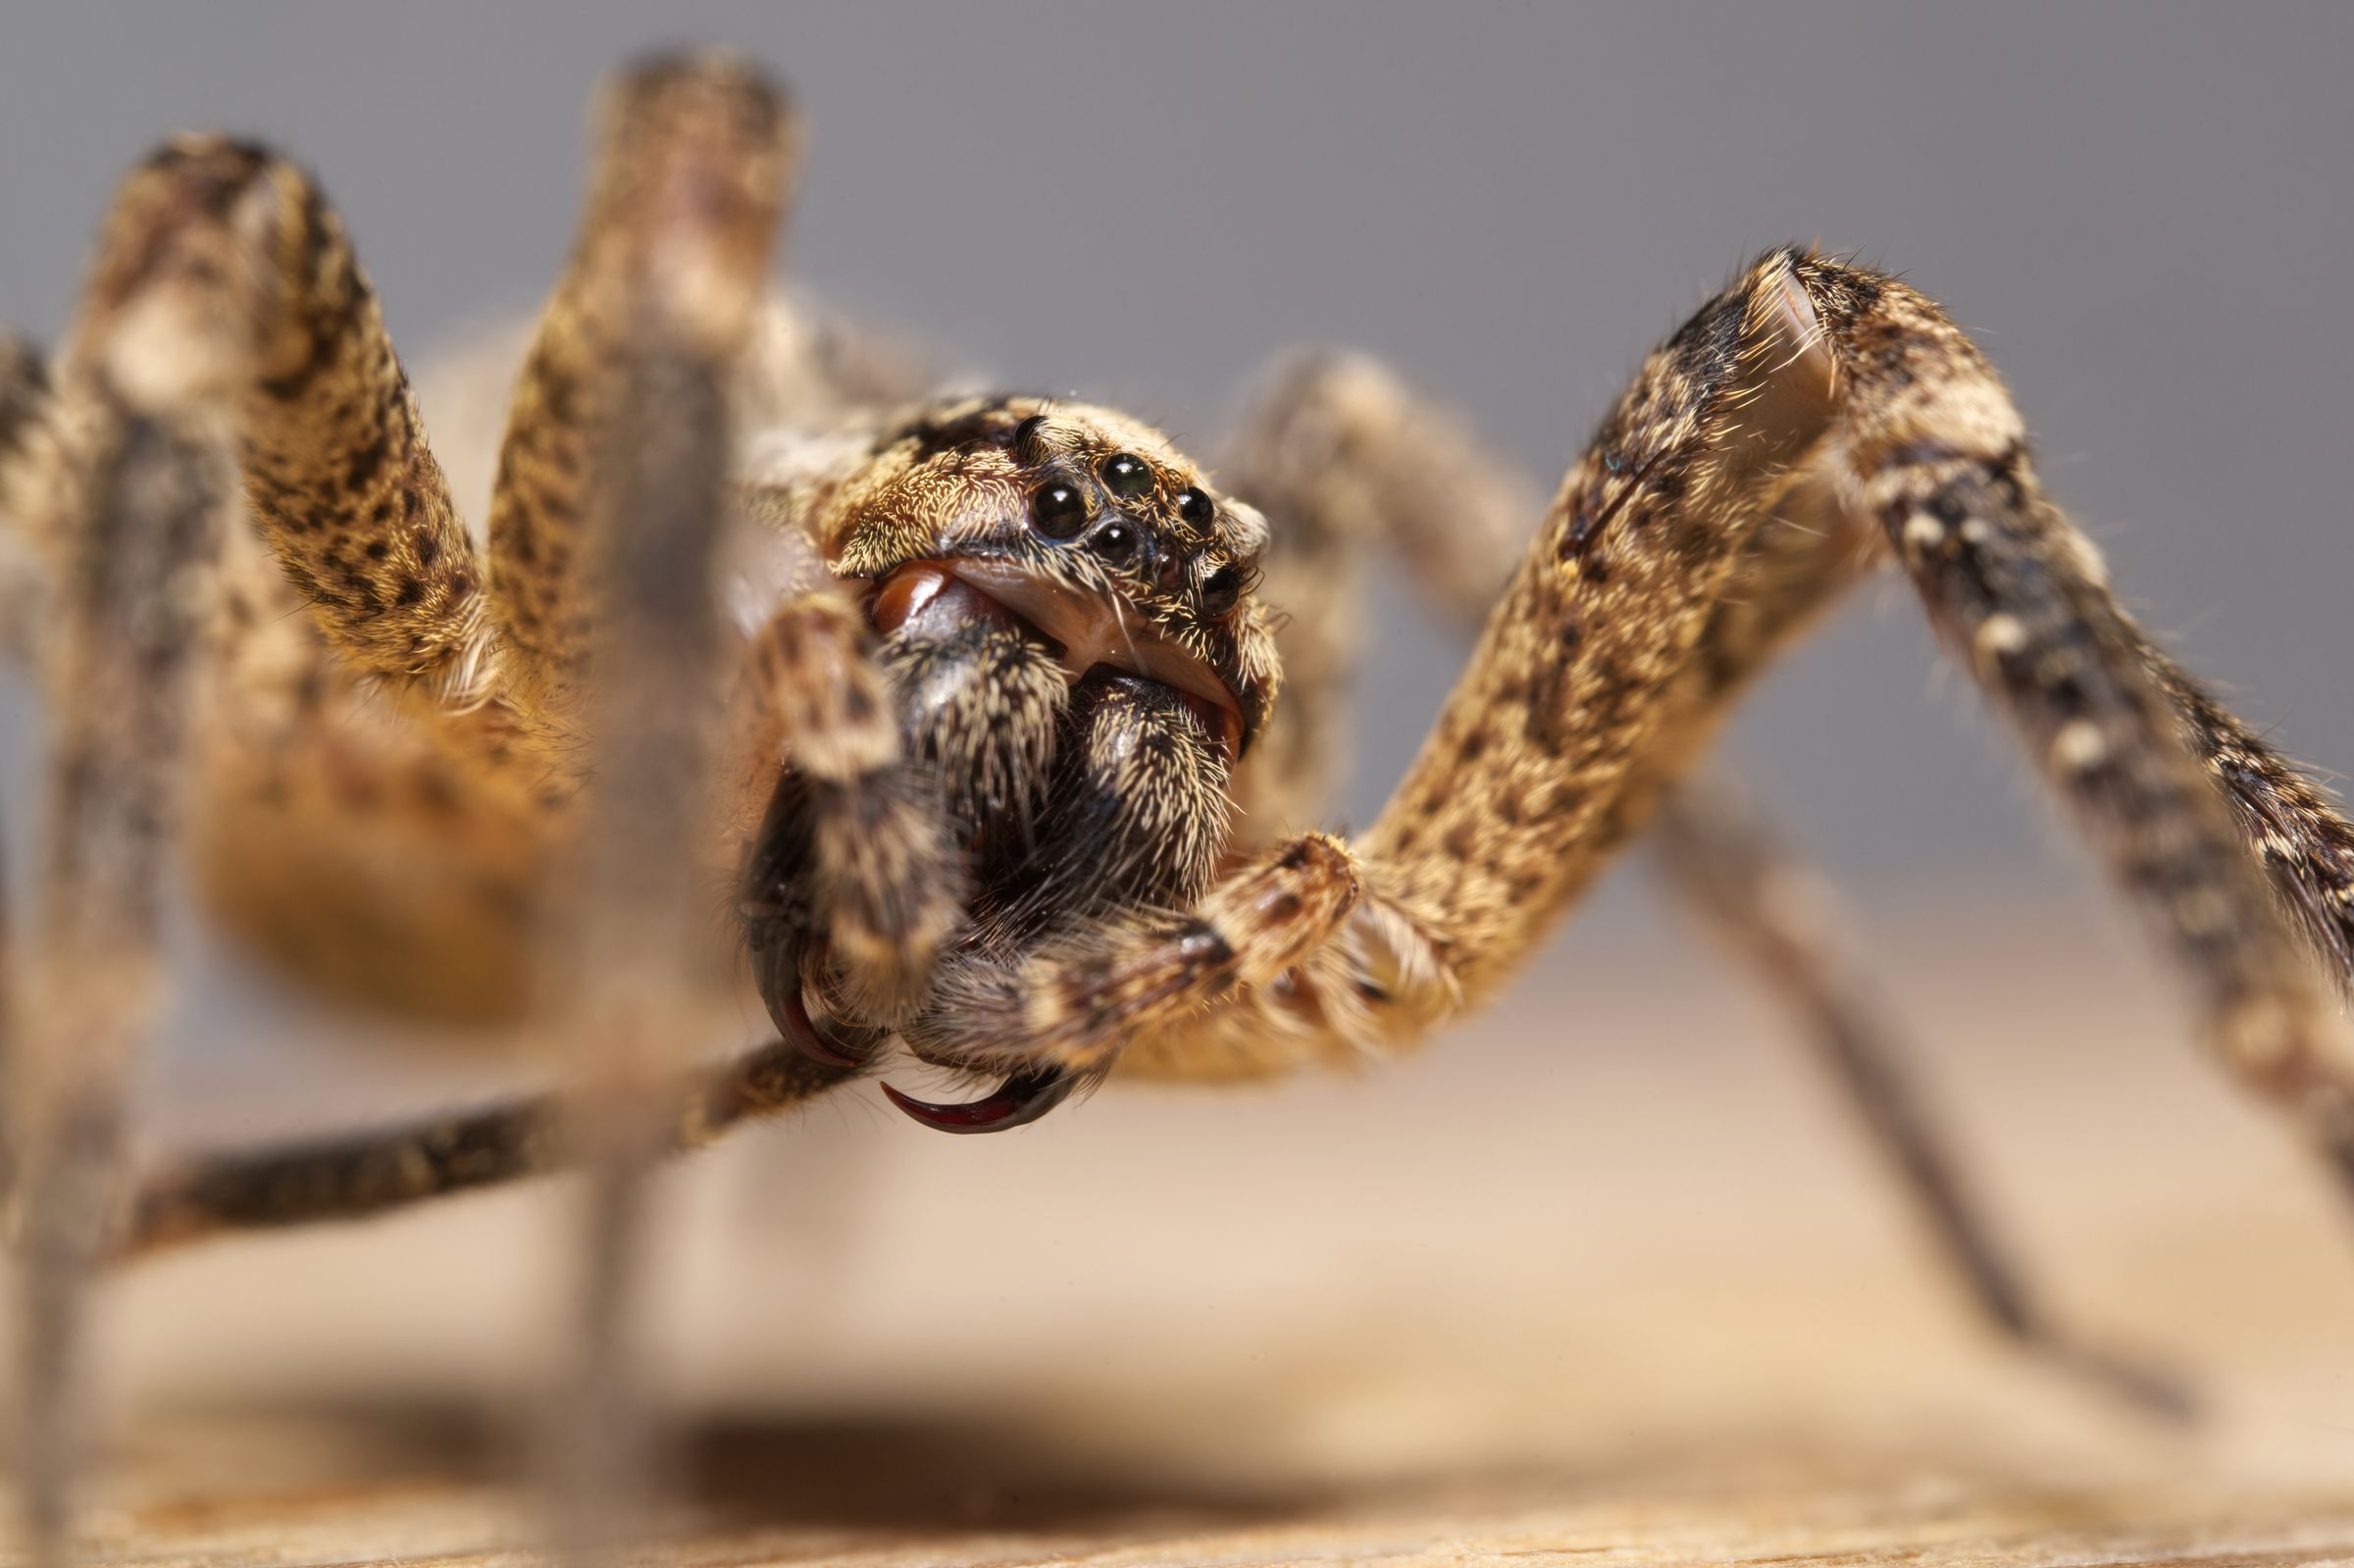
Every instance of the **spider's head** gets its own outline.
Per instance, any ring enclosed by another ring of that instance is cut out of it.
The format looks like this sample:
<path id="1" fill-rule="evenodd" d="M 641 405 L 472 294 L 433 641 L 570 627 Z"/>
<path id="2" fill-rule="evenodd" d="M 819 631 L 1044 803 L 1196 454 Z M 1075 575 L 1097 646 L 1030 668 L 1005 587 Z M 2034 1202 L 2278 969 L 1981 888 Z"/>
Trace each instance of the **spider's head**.
<path id="1" fill-rule="evenodd" d="M 1265 614 L 1253 593 L 1268 529 L 1256 510 L 1212 491 L 1197 468 L 1151 428 L 1108 410 L 1032 397 L 996 397 L 931 408 L 887 433 L 867 460 L 815 500 L 806 520 L 837 577 L 871 584 L 871 614 L 885 634 L 922 612 L 1008 614 L 1055 646 L 1073 683 L 1100 666 L 1146 679 L 1178 693 L 1229 756 L 1239 756 L 1262 728 L 1276 693 L 1280 673 Z"/>
<path id="2" fill-rule="evenodd" d="M 894 1030 L 924 1055 L 923 1015 L 974 984 L 973 973 L 1042 940 L 1078 938 L 1124 911 L 1187 908 L 1209 886 L 1228 848 L 1231 770 L 1266 723 L 1280 680 L 1272 633 L 1254 590 L 1268 529 L 1256 510 L 1218 495 L 1159 432 L 1114 412 L 1027 396 L 941 403 L 884 425 L 831 437 L 787 430 L 747 452 L 745 504 L 753 516 L 810 539 L 837 581 L 861 588 L 909 768 L 872 781 L 873 800 L 845 819 L 787 762 L 745 870 L 762 988 L 780 1028 L 803 1039 L 874 1038 Z M 944 952 L 865 936 L 954 883 L 957 905 Z M 829 896 L 809 869 L 826 859 L 824 812 L 861 837 Z M 900 873 L 914 865 L 941 867 L 920 891 L 900 886 Z M 844 926 L 843 887 L 860 911 Z M 1051 1100 L 1019 1095 L 1030 1114 Z M 948 1049 L 942 1065 L 973 1066 Z"/>

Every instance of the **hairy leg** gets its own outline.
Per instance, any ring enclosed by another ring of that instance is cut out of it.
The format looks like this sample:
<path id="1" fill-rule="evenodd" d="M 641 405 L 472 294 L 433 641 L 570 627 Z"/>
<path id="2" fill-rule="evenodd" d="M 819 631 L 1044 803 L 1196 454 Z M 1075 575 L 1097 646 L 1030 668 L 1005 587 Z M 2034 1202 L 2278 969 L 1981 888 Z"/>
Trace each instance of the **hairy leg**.
<path id="1" fill-rule="evenodd" d="M 2288 1021 L 2287 1057 L 2310 1070 L 2323 1061 L 2327 1024 L 2230 822 L 2181 733 L 2182 716 L 2143 701 L 2164 684 L 2143 659 L 2119 656 L 2132 629 L 2084 569 L 2089 552 L 2026 481 L 2009 400 L 1973 349 L 1903 285 L 1814 258 L 1777 252 L 1708 308 L 1651 361 L 1566 481 L 1423 756 L 1359 850 L 1317 838 L 1290 843 L 1236 871 L 1193 913 L 1129 926 L 1067 951 L 1041 950 L 1018 974 L 974 977 L 1005 1033 L 988 1041 L 946 1031 L 977 1067 L 1005 1061 L 1008 1039 L 1050 1042 L 1018 1058 L 1092 1074 L 1117 1050 L 1130 1071 L 1188 1077 L 1264 1075 L 1313 1060 L 1369 1058 L 1486 992 L 1649 813 L 1661 788 L 1697 750 L 1743 678 L 1818 601 L 1796 589 L 1850 572 L 1856 527 L 1907 529 L 1857 499 L 1931 452 L 2003 440 L 1997 500 L 2084 627 L 2118 749 L 2136 759 L 2138 793 L 2125 802 L 2082 790 L 2083 734 L 2048 759 L 2109 858 L 2203 982 L 2213 1034 L 2240 1045 L 2252 1009 Z M 2065 661 L 2047 660 L 2044 701 L 1989 679 L 1994 695 L 2034 724 L 2085 697 Z M 1760 543 L 1810 535 L 1764 527 L 1794 507 L 1836 517 L 1825 545 Z M 1789 572 L 1794 591 L 1759 607 L 1732 590 L 1766 569 Z M 2012 580 L 1991 585 L 1996 603 L 2032 607 Z M 1984 520 L 1960 542 L 1977 551 L 1998 525 Z M 2015 653 L 2013 628 L 1996 622 L 1996 652 Z M 2246 918 L 2219 925 L 2208 918 L 2218 902 Z M 2044 615 L 2037 623 L 2051 636 L 2070 623 Z M 2140 836 L 2156 807 L 2164 830 Z"/>
<path id="2" fill-rule="evenodd" d="M 372 291 L 339 221 L 309 177 L 266 148 L 188 135 L 169 143 L 128 177 L 109 218 L 93 301 L 151 301 L 159 273 L 202 299 L 207 352 L 238 355 L 239 371 L 211 390 L 230 427 L 250 527 L 224 531 L 204 703 L 208 718 L 192 758 L 191 858 L 205 901 L 228 929 L 340 995 L 430 1016 L 475 1020 L 512 1018 L 530 966 L 524 938 L 545 854 L 567 835 L 570 784 L 553 768 L 571 749 L 509 703 L 497 683 L 480 562 L 451 505 Z M 28 644 L 39 582 L 59 578 L 72 543 L 41 523 L 39 497 L 25 493 L 65 432 L 25 358 L 3 368 L 12 433 L 0 446 L 0 584 L 10 643 Z M 141 384 L 182 374 L 171 356 L 128 360 L 123 373 Z"/>
<path id="3" fill-rule="evenodd" d="M 35 348 L 0 330 L 0 657 L 27 663 L 35 656 L 37 612 L 50 577 L 26 510 L 34 500 L 39 446 L 48 438 L 50 393 L 47 369 Z"/>
<path id="4" fill-rule="evenodd" d="M 593 642 L 603 541 L 596 528 L 598 456 L 632 420 L 626 350 L 638 325 L 638 278 L 659 272 L 690 287 L 695 268 L 741 268 L 752 252 L 682 253 L 663 228 L 665 203 L 684 204 L 706 194 L 716 205 L 712 232 L 733 231 L 721 244 L 751 246 L 765 258 L 770 233 L 747 204 L 765 203 L 770 227 L 789 197 L 797 160 L 798 127 L 789 107 L 773 89 L 766 105 L 708 103 L 681 111 L 709 120 L 696 128 L 609 102 L 587 205 L 566 272 L 542 315 L 511 405 L 490 512 L 491 580 L 505 632 L 508 674 L 532 701 L 561 713 L 575 702 Z M 765 145 L 761 195 L 735 180 L 697 194 L 687 183 L 695 153 L 680 130 L 707 138 L 730 134 L 757 136 Z M 617 101 L 657 87 L 655 65 L 640 68 L 610 91 Z M 747 315 L 738 338 L 748 337 L 753 319 Z"/>
<path id="5" fill-rule="evenodd" d="M 210 326 L 222 352 L 246 351 L 248 370 L 224 390 L 233 406 L 241 480 L 253 521 L 322 632 L 344 660 L 401 693 L 416 691 L 451 708 L 471 708 L 485 698 L 489 631 L 482 610 L 483 574 L 430 449 L 376 298 L 338 218 L 307 175 L 267 149 L 215 136 L 185 136 L 169 143 L 128 179 L 108 221 L 107 263 L 92 281 L 92 297 L 105 302 L 140 291 L 160 261 L 208 268 L 202 285 L 215 304 Z M 174 367 L 162 362 L 129 367 L 137 377 L 169 377 Z"/>
<path id="6" fill-rule="evenodd" d="M 569 1107 L 561 1097 L 542 1096 L 360 1135 L 197 1158 L 151 1173 L 141 1185 L 118 1252 L 128 1260 L 228 1232 L 355 1220 L 408 1208 L 427 1200 L 578 1168 L 580 1151 L 564 1133 Z M 683 1076 L 661 1095 L 662 1152 L 683 1154 L 707 1146 L 744 1123 L 783 1114 L 844 1081 L 846 1074 L 812 1061 L 798 1042 L 779 1039 L 713 1068 Z"/>
<path id="7" fill-rule="evenodd" d="M 2354 1064 L 2330 997 L 2320 990 L 2227 803 L 2242 783 L 2203 763 L 2194 711 L 2189 737 L 2145 635 L 2110 593 L 2100 557 L 2040 490 L 2016 411 L 1978 352 L 1919 296 L 1890 280 L 1816 261 L 1805 265 L 1811 292 L 1852 388 L 1843 444 L 1850 477 L 1842 501 L 1882 528 L 1926 603 L 1939 632 L 2023 735 L 2063 804 L 2183 967 L 2202 1002 L 2210 1042 L 2244 1080 L 2299 1117 L 2328 1148 L 2354 1145 Z M 2278 861 L 2272 870 L 2293 876 L 2300 866 Z"/>
<path id="8" fill-rule="evenodd" d="M 1335 744 L 1357 653 L 1365 567 L 1379 551 L 1396 555 L 1418 592 L 1452 622 L 1473 634 L 1499 595 L 1541 506 L 1515 467 L 1371 359 L 1318 354 L 1285 364 L 1250 402 L 1227 471 L 1228 481 L 1259 502 L 1274 527 L 1265 591 L 1283 610 L 1290 723 L 1318 733 L 1305 750 Z M 1962 1163 L 1906 1068 L 1903 1039 L 1873 996 L 1835 894 L 1726 779 L 1706 776 L 1671 784 L 1649 833 L 1669 888 L 1793 1016 L 1986 1321 L 2029 1350 L 2142 1398 L 2179 1408 L 2179 1394 L 2167 1381 L 2082 1345 L 2049 1321 L 1963 1175 Z M 1698 650 L 1713 697 L 1733 693 L 1880 554 L 1869 531 L 1848 524 L 1818 497 L 1795 492 L 1757 536 L 1737 588 L 1723 601 Z M 1329 761 L 1311 755 L 1271 759 L 1305 771 L 1295 793 L 1255 795 L 1293 818 L 1320 800 Z"/>
<path id="9" fill-rule="evenodd" d="M 2104 587 L 2093 553 L 2034 484 L 2016 412 L 1985 361 L 1924 299 L 1896 281 L 1810 256 L 1772 253 L 1654 355 L 1565 482 L 1420 758 L 1356 851 L 1362 890 L 1323 948 L 1265 986 L 1240 981 L 1246 961 L 1203 965 L 1201 952 L 1239 948 L 1211 918 L 1123 936 L 1116 960 L 1085 956 L 1101 976 L 1106 1029 L 1141 1032 L 1128 1055 L 1148 1071 L 1261 1070 L 1277 1064 L 1284 1016 L 1305 1017 L 1295 1058 L 1353 1054 L 1411 1034 L 1494 989 L 1653 807 L 1667 780 L 1696 754 L 1747 669 L 1712 649 L 1767 522 L 1795 500 L 1871 525 L 1905 560 L 1938 623 L 2005 712 L 2021 726 L 2061 799 L 2194 983 L 2210 1037 L 2228 1062 L 2336 1143 L 2345 1137 L 2350 1071 L 2334 1020 L 2129 620 Z M 1030 976 L 1031 1024 L 1060 1041 L 1052 1058 L 1095 1071 L 1104 1038 L 1066 1020 L 1098 1004 L 1074 964 Z M 1146 1015 L 1114 1004 L 1140 990 L 1156 998 Z"/>
<path id="10" fill-rule="evenodd" d="M 1389 369 L 1362 355 L 1313 352 L 1288 358 L 1269 370 L 1246 401 L 1218 470 L 1223 483 L 1260 508 L 1270 520 L 1269 545 L 1261 563 L 1260 594 L 1277 612 L 1286 695 L 1235 781 L 1239 825 L 1247 839 L 1265 842 L 1329 811 L 1340 765 L 1350 750 L 1350 693 L 1362 652 L 1367 577 L 1377 554 L 1397 558 L 1415 589 L 1451 623 L 1474 634 L 1495 605 L 1543 508 L 1542 496 L 1516 466 L 1489 450 L 1451 413 L 1413 395 Z"/>
<path id="11" fill-rule="evenodd" d="M 729 503 L 735 361 L 762 301 L 769 245 L 787 194 L 787 121 L 776 91 L 737 58 L 707 54 L 641 61 L 609 89 L 591 193 L 561 297 L 594 297 L 598 444 L 575 455 L 582 572 L 564 582 L 563 612 L 588 640 L 583 681 L 565 687 L 566 705 L 582 722 L 593 781 L 567 919 L 553 923 L 546 1018 L 576 1054 L 581 1074 L 562 1136 L 577 1141 L 588 1173 L 580 1256 L 579 1313 L 552 1410 L 556 1549 L 566 1561 L 621 1561 L 640 1528 L 646 1412 L 637 1387 L 631 1288 L 643 1273 L 647 1168 L 676 1142 L 676 1117 L 657 1108 L 686 1062 L 679 1042 L 724 1021 L 732 986 L 709 929 L 708 825 L 719 806 L 713 750 L 726 647 L 715 588 Z M 538 696 L 549 688 L 537 672 L 518 672 L 518 685 Z"/>
<path id="12" fill-rule="evenodd" d="M 125 254 L 148 237 L 135 224 L 110 224 L 60 381 L 52 445 L 26 498 L 60 550 L 47 680 L 52 728 L 35 930 L 20 998 L 11 995 L 7 1102 L 22 1268 L 20 1451 L 32 1561 L 68 1562 L 88 1398 L 83 1339 L 93 1268 L 115 1244 L 130 1077 L 160 987 L 160 883 L 177 808 L 181 744 L 200 643 L 213 537 L 225 524 L 231 474 L 215 400 L 243 367 L 235 347 L 211 332 L 205 270 L 186 254 L 153 254 L 128 278 Z"/>

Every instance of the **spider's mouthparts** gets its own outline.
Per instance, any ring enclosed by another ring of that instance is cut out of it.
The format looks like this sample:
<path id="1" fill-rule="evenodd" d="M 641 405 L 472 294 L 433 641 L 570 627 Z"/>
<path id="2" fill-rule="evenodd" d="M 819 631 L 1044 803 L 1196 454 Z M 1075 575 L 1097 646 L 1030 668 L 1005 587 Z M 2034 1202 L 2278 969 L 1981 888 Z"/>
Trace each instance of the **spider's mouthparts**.
<path id="1" fill-rule="evenodd" d="M 1076 590 L 1001 560 L 976 559 L 911 561 L 891 573 L 876 592 L 870 613 L 877 632 L 886 635 L 913 622 L 939 617 L 961 621 L 989 618 L 1017 621 L 1057 645 L 1068 679 L 1075 683 L 1098 666 L 1108 666 L 1153 681 L 1175 691 L 1230 759 L 1238 754 L 1244 732 L 1243 708 L 1228 681 L 1197 654 L 1175 642 L 1115 597 Z"/>

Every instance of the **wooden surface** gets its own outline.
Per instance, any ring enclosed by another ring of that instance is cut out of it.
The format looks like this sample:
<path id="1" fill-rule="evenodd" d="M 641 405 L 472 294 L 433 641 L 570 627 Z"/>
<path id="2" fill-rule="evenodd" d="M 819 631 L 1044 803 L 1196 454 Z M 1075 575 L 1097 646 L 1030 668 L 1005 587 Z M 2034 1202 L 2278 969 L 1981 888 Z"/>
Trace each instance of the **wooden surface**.
<path id="1" fill-rule="evenodd" d="M 1497 1016 L 1386 1075 L 1234 1097 L 1115 1091 L 995 1140 L 938 1138 L 886 1114 L 869 1091 L 678 1173 L 665 1188 L 664 1268 L 649 1290 L 657 1375 L 675 1421 L 663 1560 L 698 1563 L 1098 1563 L 1902 1561 L 1909 1564 L 2354 1561 L 2354 1232 L 2294 1147 L 2198 1061 L 2156 986 L 2115 937 L 1961 919 L 1897 935 L 1905 1010 L 1924 1028 L 1928 1068 L 2057 1304 L 2078 1325 L 2195 1374 L 2210 1412 L 2179 1431 L 2129 1414 L 2003 1351 L 1962 1310 L 1811 1068 L 1743 991 L 1669 947 L 1576 943 Z M 122 1284 L 106 1320 L 110 1470 L 92 1521 L 92 1556 L 114 1562 L 520 1561 L 536 1535 L 522 1435 L 558 1308 L 557 1188 L 333 1235 L 222 1246 L 162 1264 Z M 294 1062 L 178 1059 L 158 1095 L 175 1138 L 343 1120 L 444 1098 L 452 1074 L 401 1059 L 319 1055 Z"/>

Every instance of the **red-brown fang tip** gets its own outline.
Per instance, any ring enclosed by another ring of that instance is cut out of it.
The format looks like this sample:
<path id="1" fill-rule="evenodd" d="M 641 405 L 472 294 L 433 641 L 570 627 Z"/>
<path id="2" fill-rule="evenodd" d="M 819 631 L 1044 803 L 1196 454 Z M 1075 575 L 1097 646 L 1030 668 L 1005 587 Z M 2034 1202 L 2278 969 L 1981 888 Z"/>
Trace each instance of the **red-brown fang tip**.
<path id="1" fill-rule="evenodd" d="M 1012 1129 L 1038 1120 L 1069 1096 L 1080 1078 L 1056 1067 L 1022 1071 L 1008 1077 L 995 1091 L 979 1100 L 958 1104 L 944 1104 L 915 1099 L 886 1083 L 883 1089 L 895 1105 L 916 1122 L 938 1131 L 958 1134 L 990 1133 Z"/>

